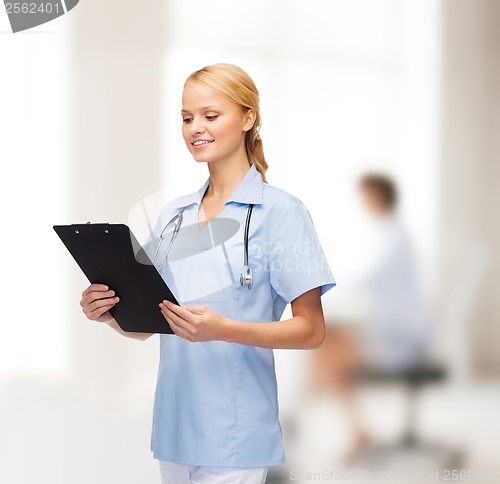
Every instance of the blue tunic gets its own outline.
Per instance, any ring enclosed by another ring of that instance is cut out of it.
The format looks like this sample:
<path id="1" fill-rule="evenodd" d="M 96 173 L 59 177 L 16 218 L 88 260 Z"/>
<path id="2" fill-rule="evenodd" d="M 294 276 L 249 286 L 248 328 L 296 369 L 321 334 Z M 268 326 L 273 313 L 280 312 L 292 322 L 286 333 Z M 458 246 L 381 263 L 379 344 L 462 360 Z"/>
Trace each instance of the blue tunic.
<path id="1" fill-rule="evenodd" d="M 160 273 L 180 303 L 187 305 L 205 305 L 225 316 L 237 320 L 268 324 L 280 319 L 287 304 L 310 289 L 320 287 L 322 295 L 335 284 L 308 211 L 298 198 L 263 181 L 253 164 L 220 213 L 208 223 L 198 225 L 198 209 L 210 179 L 196 192 L 173 200 L 163 208 L 152 235 L 156 241 L 164 225 L 185 206 L 182 225 Z M 175 335 L 160 335 L 160 360 L 155 400 L 151 447 L 155 458 L 189 465 L 245 468 L 264 467 L 284 463 L 281 428 L 278 417 L 277 387 L 272 350 L 242 344 L 217 341 L 191 343 Z M 243 270 L 244 228 L 249 204 L 254 204 L 249 231 L 249 265 L 254 273 L 252 290 L 240 285 L 240 275 Z M 173 224 L 166 233 L 162 247 L 165 251 L 173 228 Z"/>

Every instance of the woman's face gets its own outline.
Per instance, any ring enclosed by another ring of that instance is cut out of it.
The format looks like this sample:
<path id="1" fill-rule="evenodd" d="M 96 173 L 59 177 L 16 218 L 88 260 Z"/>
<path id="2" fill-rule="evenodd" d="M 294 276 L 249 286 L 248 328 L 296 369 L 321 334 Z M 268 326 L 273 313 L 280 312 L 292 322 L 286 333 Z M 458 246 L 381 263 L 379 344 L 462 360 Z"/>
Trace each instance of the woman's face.
<path id="1" fill-rule="evenodd" d="M 255 119 L 255 112 L 251 110 L 244 112 L 240 106 L 228 100 L 222 96 L 214 92 L 200 82 L 189 80 L 185 86 L 182 98 L 182 132 L 186 145 L 196 161 L 207 162 L 226 160 L 239 156 L 246 156 L 245 145 L 245 134 L 252 126 Z"/>

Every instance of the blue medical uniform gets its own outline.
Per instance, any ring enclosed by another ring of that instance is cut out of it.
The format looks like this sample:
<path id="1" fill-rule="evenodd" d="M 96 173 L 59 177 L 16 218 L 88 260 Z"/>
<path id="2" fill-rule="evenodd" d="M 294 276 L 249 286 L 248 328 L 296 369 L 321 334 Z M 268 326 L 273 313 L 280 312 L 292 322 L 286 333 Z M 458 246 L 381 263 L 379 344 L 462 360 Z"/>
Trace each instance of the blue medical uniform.
<path id="1" fill-rule="evenodd" d="M 266 324 L 279 320 L 287 304 L 310 289 L 320 287 L 322 295 L 335 284 L 308 210 L 298 198 L 263 181 L 254 164 L 250 164 L 249 170 L 220 213 L 208 223 L 198 225 L 198 210 L 210 179 L 196 192 L 173 200 L 164 207 L 152 235 L 157 241 L 162 228 L 184 207 L 182 226 L 161 269 L 162 276 L 180 303 L 187 305 L 205 305 L 231 319 Z M 278 417 L 277 384 L 272 350 L 243 344 L 214 341 L 191 343 L 175 335 L 161 335 L 159 372 L 155 397 L 151 446 L 155 458 L 189 465 L 246 468 L 265 467 L 284 463 L 281 428 Z M 244 228 L 249 204 L 254 204 L 250 223 L 248 249 L 250 266 L 253 272 L 253 285 L 251 289 L 241 286 L 239 278 L 244 266 Z M 166 233 L 162 246 L 167 246 L 173 229 L 173 224 Z"/>

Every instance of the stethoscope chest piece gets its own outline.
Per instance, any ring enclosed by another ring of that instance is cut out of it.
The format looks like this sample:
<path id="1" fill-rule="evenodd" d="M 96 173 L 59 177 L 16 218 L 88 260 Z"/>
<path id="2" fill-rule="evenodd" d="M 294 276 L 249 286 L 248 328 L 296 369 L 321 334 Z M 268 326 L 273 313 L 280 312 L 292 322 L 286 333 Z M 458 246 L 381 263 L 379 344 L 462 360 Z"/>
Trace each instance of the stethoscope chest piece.
<path id="1" fill-rule="evenodd" d="M 252 269 L 247 266 L 245 266 L 244 271 L 241 273 L 240 278 L 240 282 L 241 286 L 247 286 L 249 290 L 251 289 L 252 285 Z"/>
<path id="2" fill-rule="evenodd" d="M 240 282 L 241 286 L 247 286 L 250 291 L 252 284 L 252 271 L 249 267 L 248 258 L 248 247 L 249 227 L 253 208 L 253 204 L 250 204 L 247 211 L 247 215 L 246 219 L 244 235 L 244 269 L 240 276 Z"/>

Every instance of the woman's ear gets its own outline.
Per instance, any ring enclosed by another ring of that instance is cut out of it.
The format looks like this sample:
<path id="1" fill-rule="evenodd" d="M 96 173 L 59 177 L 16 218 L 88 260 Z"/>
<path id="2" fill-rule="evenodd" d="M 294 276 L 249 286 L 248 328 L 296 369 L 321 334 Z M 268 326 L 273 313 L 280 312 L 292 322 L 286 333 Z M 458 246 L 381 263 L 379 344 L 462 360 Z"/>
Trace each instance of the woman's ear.
<path id="1" fill-rule="evenodd" d="M 253 109 L 248 109 L 244 116 L 244 121 L 243 130 L 245 131 L 249 131 L 253 126 L 256 120 L 257 116 L 257 112 Z"/>

